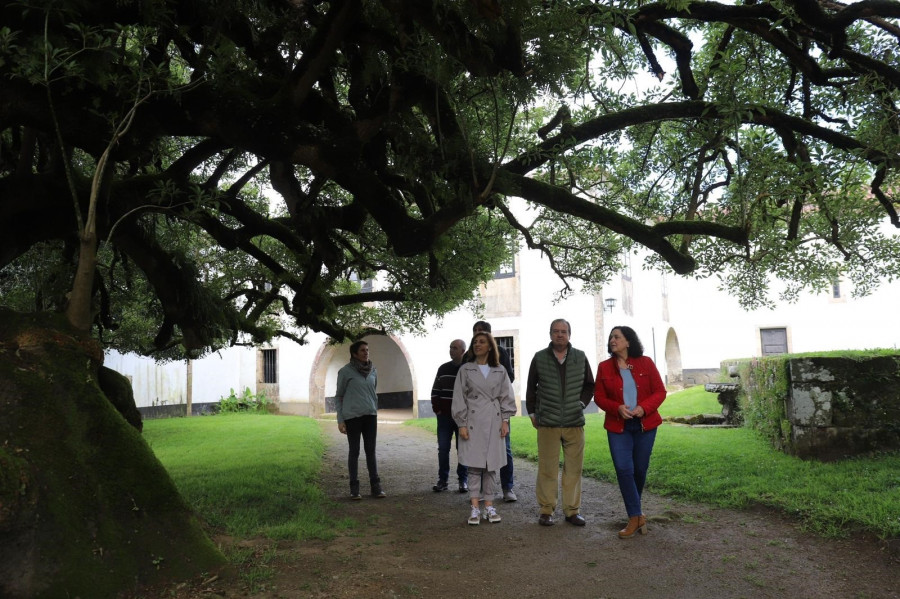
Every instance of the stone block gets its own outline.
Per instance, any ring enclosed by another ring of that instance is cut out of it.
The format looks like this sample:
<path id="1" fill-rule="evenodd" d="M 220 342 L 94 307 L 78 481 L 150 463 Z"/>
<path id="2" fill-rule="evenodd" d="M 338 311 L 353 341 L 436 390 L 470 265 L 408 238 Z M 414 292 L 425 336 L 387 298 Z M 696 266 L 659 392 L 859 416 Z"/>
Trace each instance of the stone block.
<path id="1" fill-rule="evenodd" d="M 867 452 L 900 448 L 900 356 L 875 356 L 863 359 L 856 357 L 810 357 L 789 359 L 790 386 L 789 395 L 786 399 L 786 412 L 790 426 L 790 454 L 822 460 L 839 459 Z"/>
<path id="2" fill-rule="evenodd" d="M 831 393 L 816 386 L 808 385 L 792 385 L 791 392 L 786 401 L 786 414 L 791 423 L 806 427 L 817 426 L 822 427 L 832 425 L 832 412 Z"/>
<path id="3" fill-rule="evenodd" d="M 745 408 L 753 417 L 751 424 L 766 436 L 775 447 L 797 456 L 822 460 L 834 460 L 870 452 L 900 449 L 900 355 L 876 355 L 866 356 L 857 354 L 844 357 L 828 356 L 785 357 L 779 362 L 776 357 L 746 362 L 750 367 L 743 370 L 740 364 L 723 361 L 722 372 L 734 370 L 741 372 L 740 395 L 748 402 Z"/>
<path id="4" fill-rule="evenodd" d="M 900 432 L 886 428 L 875 429 L 852 427 L 806 427 L 794 425 L 791 429 L 791 446 L 788 453 L 804 459 L 815 459 L 821 461 L 835 461 L 874 451 L 891 451 L 900 447 Z"/>

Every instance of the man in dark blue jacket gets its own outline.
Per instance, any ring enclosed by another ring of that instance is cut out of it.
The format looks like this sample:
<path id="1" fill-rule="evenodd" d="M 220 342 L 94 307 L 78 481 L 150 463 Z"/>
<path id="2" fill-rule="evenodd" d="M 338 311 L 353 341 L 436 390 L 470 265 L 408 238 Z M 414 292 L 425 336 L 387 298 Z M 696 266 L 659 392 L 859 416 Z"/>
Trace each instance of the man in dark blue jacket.
<path id="1" fill-rule="evenodd" d="M 451 360 L 441 365 L 438 369 L 434 382 L 431 394 L 431 400 L 432 408 L 437 418 L 437 428 L 439 463 L 438 482 L 433 487 L 434 492 L 448 491 L 449 465 L 449 455 L 451 443 L 455 434 L 458 442 L 458 427 L 451 415 L 451 406 L 455 381 L 466 350 L 466 345 L 463 340 L 457 339 L 450 343 L 449 352 Z M 468 475 L 467 467 L 461 464 L 457 464 L 458 492 L 463 493 L 468 491 L 467 479 Z"/>

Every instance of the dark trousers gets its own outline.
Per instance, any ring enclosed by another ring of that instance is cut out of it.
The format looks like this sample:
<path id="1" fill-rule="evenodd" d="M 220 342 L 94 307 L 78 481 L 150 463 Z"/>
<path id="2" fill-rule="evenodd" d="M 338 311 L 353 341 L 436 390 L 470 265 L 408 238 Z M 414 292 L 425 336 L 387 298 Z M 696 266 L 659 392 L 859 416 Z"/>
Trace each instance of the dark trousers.
<path id="1" fill-rule="evenodd" d="M 369 478 L 372 483 L 380 481 L 377 469 L 376 455 L 377 415 L 367 415 L 345 420 L 345 423 L 349 447 L 348 468 L 351 483 L 358 481 L 358 462 L 360 451 L 360 436 L 362 438 Z"/>
<path id="2" fill-rule="evenodd" d="M 513 488 L 514 484 L 514 476 L 513 457 L 511 449 L 510 435 L 508 433 L 505 438 L 505 442 L 507 458 L 507 464 L 500 469 L 500 476 L 501 488 L 504 490 L 509 490 Z"/>
<path id="3" fill-rule="evenodd" d="M 458 448 L 458 427 L 451 416 L 443 414 L 437 414 L 437 427 L 439 472 L 438 475 L 439 482 L 444 483 L 448 482 L 450 466 L 450 448 L 455 434 L 456 437 L 456 445 Z M 459 483 L 465 483 L 468 479 L 468 474 L 467 467 L 458 463 L 456 471 Z"/>

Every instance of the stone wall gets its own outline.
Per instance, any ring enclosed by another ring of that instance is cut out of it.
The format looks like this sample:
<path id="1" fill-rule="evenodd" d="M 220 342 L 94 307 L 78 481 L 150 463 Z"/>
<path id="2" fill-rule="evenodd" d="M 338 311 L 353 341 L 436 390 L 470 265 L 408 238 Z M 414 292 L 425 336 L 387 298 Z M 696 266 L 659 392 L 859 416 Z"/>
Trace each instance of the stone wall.
<path id="1" fill-rule="evenodd" d="M 900 356 L 881 356 L 860 360 L 846 358 L 816 357 L 792 359 L 788 362 L 790 389 L 785 406 L 785 414 L 791 425 L 790 443 L 791 452 L 799 456 L 823 459 L 836 459 L 865 452 L 900 448 Z"/>
<path id="2" fill-rule="evenodd" d="M 775 356 L 747 361 L 723 363 L 723 370 L 730 366 L 739 370 L 741 381 L 740 402 L 747 424 L 760 431 L 777 447 L 792 455 L 823 460 L 834 460 L 869 452 L 900 449 L 900 355 L 872 355 L 847 357 Z"/>
<path id="3" fill-rule="evenodd" d="M 704 369 L 682 369 L 682 383 L 684 388 L 710 383 L 717 382 L 720 374 L 720 369 L 710 368 Z"/>

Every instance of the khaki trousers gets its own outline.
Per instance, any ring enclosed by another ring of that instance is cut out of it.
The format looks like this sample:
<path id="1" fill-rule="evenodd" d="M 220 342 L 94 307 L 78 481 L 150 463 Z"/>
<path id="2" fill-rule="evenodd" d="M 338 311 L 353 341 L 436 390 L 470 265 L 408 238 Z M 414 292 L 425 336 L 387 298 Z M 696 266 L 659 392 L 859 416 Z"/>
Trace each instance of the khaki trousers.
<path id="1" fill-rule="evenodd" d="M 559 482 L 559 465 L 560 447 L 562 447 L 563 459 L 562 486 L 562 500 L 563 510 L 566 517 L 579 513 L 581 504 L 582 474 L 583 459 L 585 444 L 584 427 L 559 428 L 555 427 L 538 427 L 537 432 L 538 460 L 538 471 L 536 485 L 536 492 L 541 514 L 553 514 L 557 506 Z"/>

